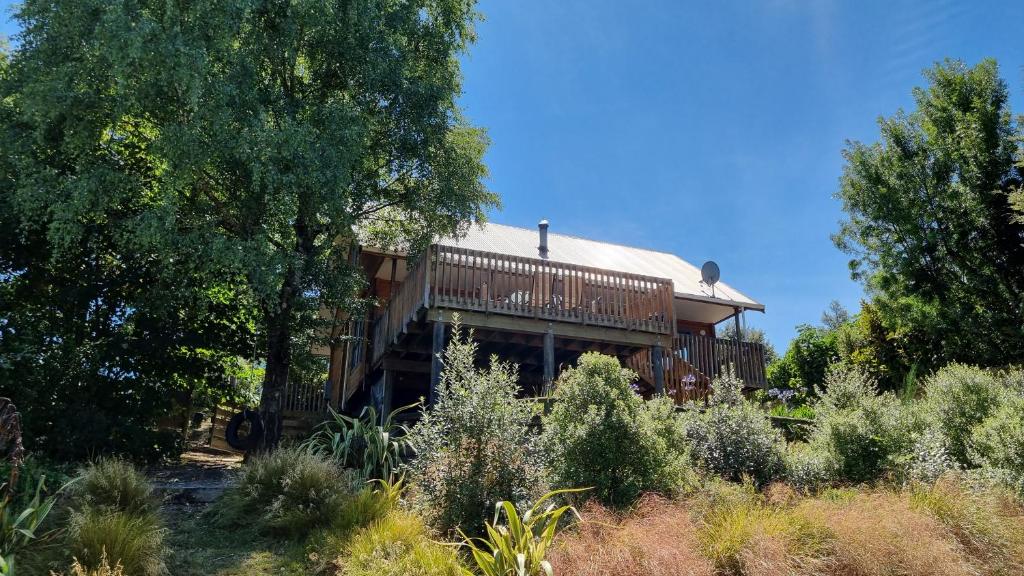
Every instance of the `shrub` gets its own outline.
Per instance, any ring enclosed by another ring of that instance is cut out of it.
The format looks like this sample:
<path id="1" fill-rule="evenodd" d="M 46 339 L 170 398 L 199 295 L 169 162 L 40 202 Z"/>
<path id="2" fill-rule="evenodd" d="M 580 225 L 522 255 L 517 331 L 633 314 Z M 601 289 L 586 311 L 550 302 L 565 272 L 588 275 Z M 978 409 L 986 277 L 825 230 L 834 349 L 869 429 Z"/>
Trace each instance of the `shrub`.
<path id="1" fill-rule="evenodd" d="M 946 439 L 950 456 L 963 467 L 973 465 L 969 452 L 969 444 L 973 428 L 994 413 L 1006 398 L 1007 394 L 1003 381 L 993 373 L 979 368 L 954 363 L 943 368 L 926 380 L 923 409 L 933 423 L 942 433 Z"/>
<path id="2" fill-rule="evenodd" d="M 462 576 L 463 570 L 457 555 L 451 547 L 433 541 L 421 519 L 408 512 L 394 511 L 355 534 L 346 547 L 344 554 L 334 562 L 342 567 L 341 574 L 348 576 Z"/>
<path id="3" fill-rule="evenodd" d="M 407 428 L 394 420 L 397 415 L 418 405 L 414 404 L 394 410 L 381 422 L 375 409 L 371 406 L 365 407 L 358 417 L 353 418 L 331 411 L 332 419 L 321 424 L 313 435 L 303 445 L 308 451 L 327 457 L 342 466 L 359 470 L 364 479 L 390 479 L 404 457 L 411 452 L 411 444 Z"/>
<path id="4" fill-rule="evenodd" d="M 948 527 L 967 552 L 982 569 L 983 574 L 999 575 L 1024 574 L 1024 519 L 1019 508 L 1009 503 L 996 492 L 967 489 L 955 475 L 946 475 L 932 485 L 918 485 L 910 492 L 911 503 L 915 508 L 927 511 Z"/>
<path id="5" fill-rule="evenodd" d="M 516 368 L 492 358 L 489 370 L 480 371 L 473 365 L 477 347 L 456 323 L 452 341 L 443 355 L 444 368 L 436 402 L 411 432 L 418 456 L 411 464 L 411 483 L 419 506 L 432 522 L 444 530 L 459 528 L 476 534 L 482 529 L 486 513 L 499 501 L 528 502 L 542 489 L 542 469 L 534 435 L 528 430 L 533 411 L 529 403 L 517 400 L 518 386 Z"/>
<path id="6" fill-rule="evenodd" d="M 812 491 L 824 488 L 836 483 L 838 476 L 838 472 L 835 458 L 829 451 L 804 443 L 795 442 L 788 445 L 784 455 L 785 475 L 787 481 L 796 489 L 807 491 Z"/>
<path id="7" fill-rule="evenodd" d="M 821 392 L 816 408 L 817 417 L 808 442 L 815 448 L 832 456 L 839 479 L 855 482 L 866 482 L 876 480 L 886 473 L 905 468 L 922 425 L 891 393 L 877 394 L 874 380 L 863 369 L 837 364 L 830 368 L 826 378 L 826 389 Z"/>
<path id="8" fill-rule="evenodd" d="M 159 519 L 154 513 L 135 514 L 98 508 L 87 508 L 71 513 L 67 551 L 88 571 L 101 571 L 104 562 L 111 562 L 122 567 L 125 574 L 144 576 L 157 576 L 165 574 L 163 538 L 165 532 Z"/>
<path id="9" fill-rule="evenodd" d="M 331 461 L 299 448 L 283 447 L 268 453 L 254 456 L 241 469 L 236 484 L 223 497 L 214 511 L 221 523 L 241 525 L 250 523 L 257 517 L 261 528 L 279 531 L 293 535 L 302 535 L 315 528 L 327 526 L 338 520 L 353 489 L 354 479 Z"/>
<path id="10" fill-rule="evenodd" d="M 685 504 L 650 495 L 640 499 L 628 514 L 620 515 L 593 501 L 581 510 L 582 520 L 559 538 L 550 555 L 551 563 L 555 573 L 564 576 L 711 576 L 713 569 L 710 563 L 700 554 L 696 527 Z M 657 538 L 657 545 L 649 545 L 652 538 Z"/>
<path id="11" fill-rule="evenodd" d="M 71 486 L 70 491 L 74 503 L 78 508 L 88 507 L 111 511 L 118 511 L 130 514 L 146 514 L 156 512 L 157 505 L 152 486 L 144 474 L 128 461 L 116 458 L 106 458 L 93 463 L 81 470 L 77 479 Z"/>
<path id="12" fill-rule="evenodd" d="M 1017 478 L 1024 479 L 1024 398 L 1014 396 L 994 410 L 992 414 L 972 430 L 969 445 L 969 452 L 971 460 L 981 465 L 1008 471 Z"/>
<path id="13" fill-rule="evenodd" d="M 930 515 L 913 509 L 906 499 L 896 494 L 880 492 L 876 493 L 859 493 L 840 498 L 805 500 L 793 511 L 817 524 L 825 526 L 831 534 L 829 545 L 830 559 L 835 573 L 868 576 L 912 575 L 917 576 L 968 576 L 975 573 L 962 553 L 961 547 L 942 524 Z"/>
<path id="14" fill-rule="evenodd" d="M 595 353 L 581 355 L 577 367 L 565 370 L 559 379 L 554 394 L 556 402 L 551 412 L 544 420 L 543 444 L 554 483 L 561 487 L 593 487 L 592 495 L 605 505 L 618 506 L 630 505 L 643 491 L 673 492 L 686 478 L 686 442 L 679 419 L 675 416 L 673 403 L 665 398 L 646 402 L 630 388 L 637 375 L 620 365 L 617 359 Z"/>
<path id="15" fill-rule="evenodd" d="M 708 408 L 702 413 L 694 411 L 687 413 L 685 430 L 692 447 L 692 455 L 695 461 L 707 470 L 733 480 L 738 480 L 745 476 L 749 476 L 759 483 L 767 483 L 783 472 L 783 453 L 784 443 L 781 435 L 772 425 L 766 414 L 742 396 L 743 383 L 731 374 L 715 380 Z"/>

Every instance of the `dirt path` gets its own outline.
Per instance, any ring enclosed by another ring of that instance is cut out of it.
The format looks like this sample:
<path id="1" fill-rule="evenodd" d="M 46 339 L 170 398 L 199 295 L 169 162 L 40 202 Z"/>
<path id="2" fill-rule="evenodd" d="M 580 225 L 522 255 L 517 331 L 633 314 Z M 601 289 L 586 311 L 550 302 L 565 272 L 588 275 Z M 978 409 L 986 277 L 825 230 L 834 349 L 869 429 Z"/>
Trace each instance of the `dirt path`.
<path id="1" fill-rule="evenodd" d="M 222 494 L 225 489 L 233 482 L 233 472 L 241 466 L 242 455 L 208 448 L 201 448 L 184 453 L 178 463 L 162 465 L 149 470 L 148 475 L 156 491 L 163 500 L 163 509 L 169 523 L 174 524 L 179 520 L 197 513 Z"/>

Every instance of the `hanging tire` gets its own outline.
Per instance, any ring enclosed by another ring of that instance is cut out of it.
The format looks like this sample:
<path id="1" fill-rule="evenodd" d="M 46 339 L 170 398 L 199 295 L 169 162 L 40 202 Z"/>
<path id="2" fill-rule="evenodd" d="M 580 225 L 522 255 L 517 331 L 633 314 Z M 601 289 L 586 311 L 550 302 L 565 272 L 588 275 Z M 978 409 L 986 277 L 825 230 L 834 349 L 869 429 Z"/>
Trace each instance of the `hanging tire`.
<path id="1" fill-rule="evenodd" d="M 259 412 L 247 409 L 233 415 L 227 425 L 225 432 L 225 439 L 232 448 L 248 451 L 257 447 L 264 432 L 263 424 Z"/>

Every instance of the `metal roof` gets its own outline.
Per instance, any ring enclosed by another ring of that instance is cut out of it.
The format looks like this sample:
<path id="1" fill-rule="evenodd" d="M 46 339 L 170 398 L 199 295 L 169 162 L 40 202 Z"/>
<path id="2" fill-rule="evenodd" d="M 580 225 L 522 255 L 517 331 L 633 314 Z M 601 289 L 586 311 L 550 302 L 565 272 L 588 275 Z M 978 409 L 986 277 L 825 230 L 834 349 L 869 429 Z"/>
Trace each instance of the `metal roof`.
<path id="1" fill-rule="evenodd" d="M 763 311 L 765 307 L 724 282 L 715 283 L 713 296 L 711 287 L 702 283 L 700 269 L 673 254 L 586 239 L 549 231 L 548 238 L 549 260 L 617 271 L 671 279 L 674 284 L 676 297 L 723 305 L 734 306 Z M 539 230 L 492 223 L 471 226 L 464 236 L 457 238 L 445 238 L 438 240 L 438 244 L 530 258 L 538 258 Z"/>

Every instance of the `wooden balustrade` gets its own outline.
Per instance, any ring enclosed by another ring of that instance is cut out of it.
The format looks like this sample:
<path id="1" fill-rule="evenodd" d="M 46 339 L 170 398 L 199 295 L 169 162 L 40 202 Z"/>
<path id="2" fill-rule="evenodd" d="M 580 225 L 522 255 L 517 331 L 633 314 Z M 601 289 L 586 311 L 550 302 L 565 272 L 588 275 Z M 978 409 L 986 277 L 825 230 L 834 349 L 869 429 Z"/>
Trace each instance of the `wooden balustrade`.
<path id="1" fill-rule="evenodd" d="M 373 362 L 378 361 L 390 346 L 394 344 L 399 335 L 407 329 L 408 325 L 425 304 L 427 281 L 435 248 L 431 247 L 420 261 L 408 271 L 406 278 L 396 289 L 392 289 L 390 300 L 384 311 L 373 324 L 372 334 L 373 350 Z"/>
<path id="2" fill-rule="evenodd" d="M 288 412 L 325 413 L 327 411 L 328 401 L 323 383 L 311 382 L 302 382 L 289 379 L 286 383 L 283 397 L 282 410 Z"/>
<path id="3" fill-rule="evenodd" d="M 617 328 L 664 334 L 671 334 L 673 288 L 671 280 L 556 262 L 443 246 L 434 246 L 432 256 L 429 283 L 431 306 Z"/>
<path id="4" fill-rule="evenodd" d="M 747 386 L 756 387 L 766 384 L 764 347 L 759 344 L 711 337 L 690 335 L 676 335 L 672 347 L 663 349 L 664 384 L 666 393 L 680 403 L 705 398 L 710 388 L 711 380 L 731 369 Z M 654 382 L 652 355 L 650 348 L 639 352 L 630 358 L 626 364 L 648 382 Z"/>

